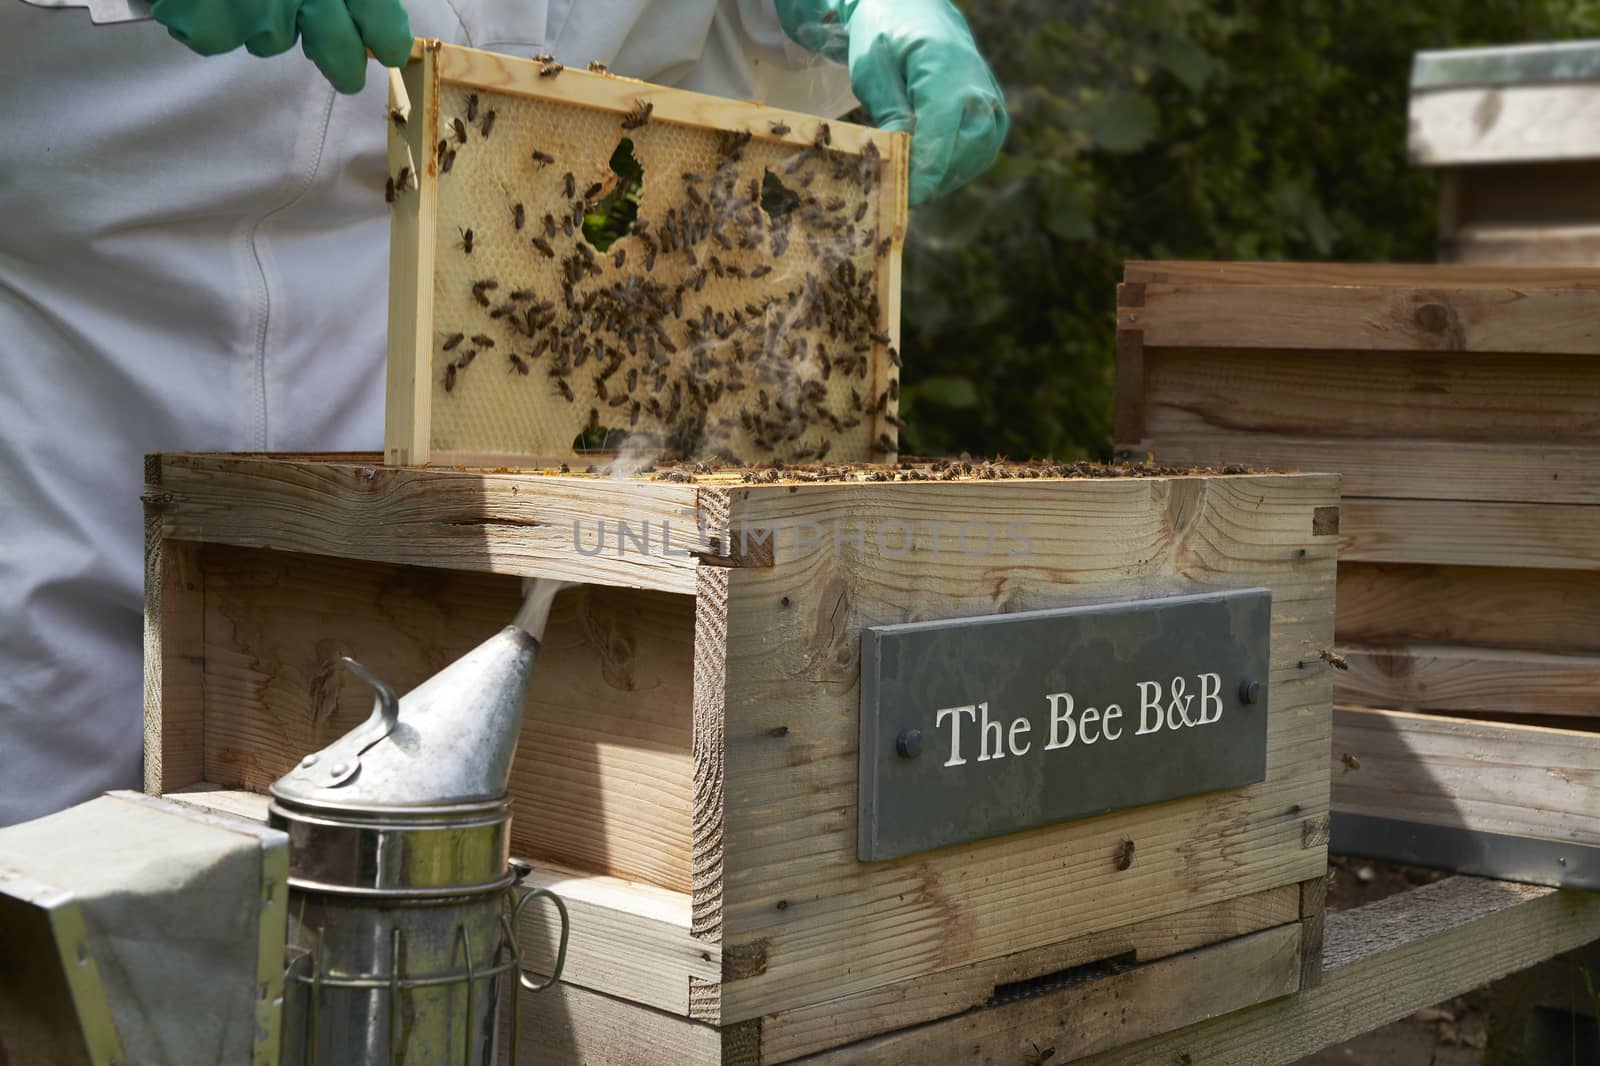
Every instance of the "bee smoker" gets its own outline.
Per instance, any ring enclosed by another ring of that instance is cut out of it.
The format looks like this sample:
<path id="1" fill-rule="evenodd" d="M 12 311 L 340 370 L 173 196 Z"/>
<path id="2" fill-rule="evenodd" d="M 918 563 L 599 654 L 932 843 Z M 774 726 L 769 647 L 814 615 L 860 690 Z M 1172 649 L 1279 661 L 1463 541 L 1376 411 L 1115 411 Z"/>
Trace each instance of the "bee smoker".
<path id="1" fill-rule="evenodd" d="M 498 1003 L 514 981 L 536 992 L 558 979 L 566 951 L 567 917 L 560 900 L 542 889 L 512 900 L 516 875 L 509 863 L 509 774 L 537 640 L 518 626 L 507 627 L 397 701 L 394 691 L 351 659 L 343 662 L 375 690 L 374 710 L 367 720 L 271 785 L 270 823 L 289 834 L 289 917 L 281 1066 L 492 1066 L 497 1062 Z M 561 932 L 554 972 L 540 985 L 524 974 L 514 932 L 518 912 L 537 896 L 549 896 L 560 912 Z M 516 1061 L 516 991 L 511 987 L 510 1062 Z"/>

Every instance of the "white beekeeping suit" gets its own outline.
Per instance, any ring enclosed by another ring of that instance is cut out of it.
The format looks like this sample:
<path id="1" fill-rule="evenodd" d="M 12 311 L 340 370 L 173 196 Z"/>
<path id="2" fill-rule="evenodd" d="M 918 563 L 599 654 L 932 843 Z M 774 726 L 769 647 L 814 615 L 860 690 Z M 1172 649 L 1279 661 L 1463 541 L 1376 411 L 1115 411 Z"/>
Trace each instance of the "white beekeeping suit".
<path id="1" fill-rule="evenodd" d="M 383 197 L 385 77 L 374 62 L 363 94 L 340 97 L 297 50 L 265 60 L 240 51 L 211 59 L 192 54 L 152 21 L 94 27 L 83 10 L 52 11 L 0 0 L 0 141 L 6 153 L 0 168 L 0 826 L 38 816 L 112 788 L 139 786 L 141 758 L 142 455 L 167 450 L 377 450 L 381 448 L 388 225 Z M 769 0 L 409 0 L 413 33 L 521 55 L 547 51 L 578 67 L 594 58 L 629 76 L 833 116 L 852 105 L 845 71 L 788 45 Z"/>

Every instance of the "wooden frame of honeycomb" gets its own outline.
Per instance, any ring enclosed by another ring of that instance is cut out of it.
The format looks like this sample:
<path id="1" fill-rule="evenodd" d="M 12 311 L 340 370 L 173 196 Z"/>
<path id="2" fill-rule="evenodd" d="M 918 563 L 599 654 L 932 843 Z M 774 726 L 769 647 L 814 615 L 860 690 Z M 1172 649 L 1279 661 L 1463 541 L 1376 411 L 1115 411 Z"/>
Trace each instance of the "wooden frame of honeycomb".
<path id="1" fill-rule="evenodd" d="M 401 76 L 416 111 L 390 124 L 391 270 L 385 455 L 388 464 L 545 465 L 572 458 L 579 439 L 596 439 L 641 465 L 657 457 L 739 460 L 894 460 L 898 447 L 899 281 L 906 212 L 908 136 L 594 72 L 420 40 Z M 610 162 L 623 140 L 644 171 L 630 228 L 603 250 L 585 236 L 583 222 L 621 181 Z"/>

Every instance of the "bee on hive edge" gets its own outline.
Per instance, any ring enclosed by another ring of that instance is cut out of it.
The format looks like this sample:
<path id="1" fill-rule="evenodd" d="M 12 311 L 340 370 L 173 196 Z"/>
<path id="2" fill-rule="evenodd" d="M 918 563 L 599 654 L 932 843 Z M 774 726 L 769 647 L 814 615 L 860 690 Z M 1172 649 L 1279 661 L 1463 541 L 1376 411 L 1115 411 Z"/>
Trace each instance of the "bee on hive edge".
<path id="1" fill-rule="evenodd" d="M 531 154 L 531 158 L 542 167 L 552 164 L 556 161 L 553 155 L 535 148 Z"/>
<path id="2" fill-rule="evenodd" d="M 464 229 L 458 226 L 458 231 L 462 234 L 462 239 L 457 246 L 462 248 L 466 254 L 472 254 L 474 243 L 474 235 L 473 230 L 469 227 Z"/>
<path id="3" fill-rule="evenodd" d="M 892 453 L 896 451 L 894 443 L 887 434 L 880 434 L 874 445 L 875 450 L 885 453 Z"/>
<path id="4" fill-rule="evenodd" d="M 634 130 L 646 125 L 650 120 L 653 109 L 653 103 L 636 99 L 634 109 L 626 114 L 621 124 L 623 130 Z"/>
<path id="5" fill-rule="evenodd" d="M 405 115 L 400 109 L 391 107 L 388 111 L 391 120 L 396 129 L 405 129 L 407 120 Z"/>
<path id="6" fill-rule="evenodd" d="M 586 65 L 589 72 L 602 74 L 609 73 L 605 64 L 597 60 L 592 60 Z"/>
<path id="7" fill-rule="evenodd" d="M 828 122 L 821 122 L 818 126 L 814 142 L 814 146 L 820 148 L 829 146 L 831 143 L 831 130 Z"/>
<path id="8" fill-rule="evenodd" d="M 479 96 L 475 93 L 468 95 L 466 113 L 466 121 L 470 123 L 476 120 L 479 103 Z"/>
<path id="9" fill-rule="evenodd" d="M 551 60 L 543 62 L 539 70 L 539 77 L 555 77 L 565 69 L 562 64 L 551 59 Z"/>
<path id="10" fill-rule="evenodd" d="M 396 185 L 394 177 L 392 175 L 387 178 L 386 183 L 385 199 L 387 204 L 394 204 L 396 197 Z"/>
<path id="11" fill-rule="evenodd" d="M 456 156 L 456 150 L 451 150 L 446 153 L 441 163 L 440 168 L 440 174 L 449 173 L 454 163 Z"/>
<path id="12" fill-rule="evenodd" d="M 603 182 L 595 182 L 587 189 L 584 195 L 584 200 L 594 200 L 603 189 Z"/>
<path id="13" fill-rule="evenodd" d="M 779 137 L 787 136 L 791 132 L 791 128 L 782 121 L 775 121 L 770 124 L 770 129 L 772 134 Z"/>
<path id="14" fill-rule="evenodd" d="M 536 62 L 543 64 L 553 62 L 554 60 L 554 55 L 547 53 L 541 53 L 533 56 L 532 59 Z"/>
<path id="15" fill-rule="evenodd" d="M 893 347 L 889 347 L 886 352 L 894 366 L 898 369 L 903 369 L 903 362 L 901 357 L 897 350 Z"/>
<path id="16" fill-rule="evenodd" d="M 1119 843 L 1115 855 L 1115 866 L 1118 871 L 1125 871 L 1132 867 L 1135 853 L 1135 843 L 1129 838 L 1123 837 Z"/>
<path id="17" fill-rule="evenodd" d="M 512 205 L 512 211 L 514 228 L 519 231 L 524 228 L 525 220 L 525 212 L 524 205 L 520 202 Z"/>

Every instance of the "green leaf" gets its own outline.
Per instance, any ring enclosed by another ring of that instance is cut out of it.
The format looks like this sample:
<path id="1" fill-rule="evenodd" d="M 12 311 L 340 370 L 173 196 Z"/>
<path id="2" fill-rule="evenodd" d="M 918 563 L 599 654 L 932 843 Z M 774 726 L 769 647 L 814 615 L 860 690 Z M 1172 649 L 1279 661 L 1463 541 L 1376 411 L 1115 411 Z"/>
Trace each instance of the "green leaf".
<path id="1" fill-rule="evenodd" d="M 1205 49 L 1187 37 L 1173 34 L 1164 36 L 1157 48 L 1161 64 L 1192 92 L 1197 93 L 1201 91 L 1214 72 L 1215 63 Z"/>
<path id="2" fill-rule="evenodd" d="M 975 407 L 978 402 L 978 393 L 973 383 L 967 377 L 930 377 L 914 384 L 905 386 L 903 391 L 909 394 L 913 400 L 933 404 L 952 409 L 965 409 Z"/>
<path id="3" fill-rule="evenodd" d="M 1079 126 L 1098 148 L 1111 152 L 1124 153 L 1136 151 L 1146 145 L 1154 136 L 1159 118 L 1154 103 L 1145 95 L 1132 91 L 1114 90 L 1084 104 L 1080 110 Z"/>

